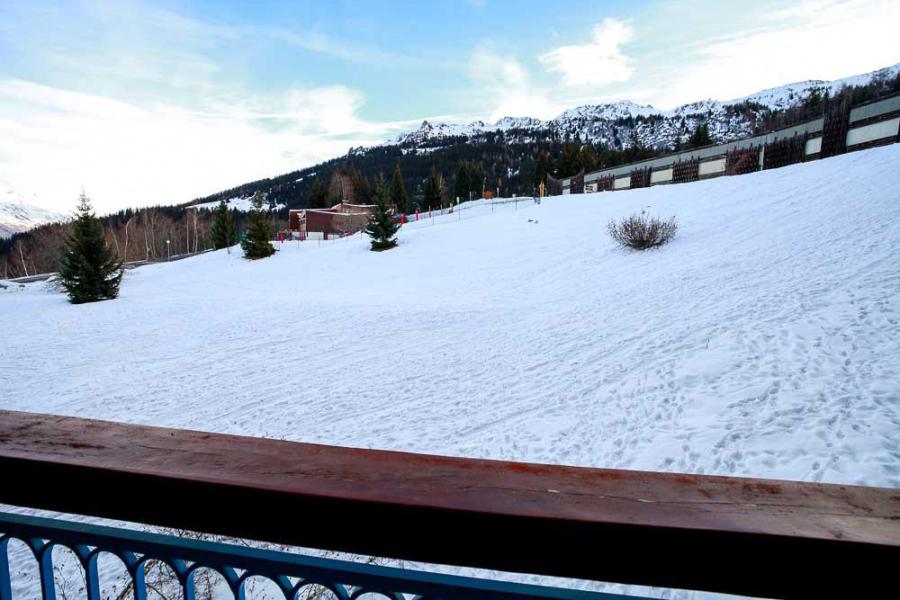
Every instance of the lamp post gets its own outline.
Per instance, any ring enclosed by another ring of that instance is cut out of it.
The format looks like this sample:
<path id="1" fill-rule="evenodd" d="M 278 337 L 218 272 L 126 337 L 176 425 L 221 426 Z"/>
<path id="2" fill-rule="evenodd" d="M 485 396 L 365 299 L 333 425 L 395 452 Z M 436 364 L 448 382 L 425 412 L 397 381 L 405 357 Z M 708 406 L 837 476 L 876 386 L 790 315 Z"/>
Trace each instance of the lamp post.
<path id="1" fill-rule="evenodd" d="M 167 261 L 170 261 L 171 257 L 170 246 L 170 240 L 167 239 L 166 241 L 167 247 Z"/>

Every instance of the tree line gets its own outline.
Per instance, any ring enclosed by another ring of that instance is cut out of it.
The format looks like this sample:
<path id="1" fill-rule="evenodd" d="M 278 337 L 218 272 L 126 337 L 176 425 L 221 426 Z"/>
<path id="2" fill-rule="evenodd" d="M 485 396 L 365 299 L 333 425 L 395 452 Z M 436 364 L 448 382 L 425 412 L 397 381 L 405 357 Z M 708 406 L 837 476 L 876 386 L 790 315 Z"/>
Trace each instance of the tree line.
<path id="1" fill-rule="evenodd" d="M 69 225 L 69 233 L 65 240 L 58 273 L 58 282 L 66 292 L 71 303 L 79 304 L 117 298 L 125 270 L 125 264 L 108 242 L 101 221 L 94 215 L 91 203 L 86 194 L 82 191 L 75 213 L 75 217 Z M 276 252 L 272 242 L 272 229 L 262 193 L 257 192 L 253 198 L 248 227 L 241 243 L 245 258 L 256 259 L 268 257 Z M 227 248 L 229 253 L 236 240 L 236 225 L 223 200 L 214 213 L 211 234 L 215 249 Z M 186 244 L 190 247 L 189 237 Z"/>
<path id="2" fill-rule="evenodd" d="M 192 208 L 183 206 L 156 206 L 138 209 L 127 209 L 98 218 L 104 240 L 122 263 L 165 260 L 173 256 L 196 253 L 216 248 L 213 225 L 218 208 L 214 210 Z M 0 241 L 0 280 L 59 271 L 67 240 L 72 233 L 74 221 L 67 223 L 50 223 Z M 249 214 L 226 208 L 234 228 L 234 236 L 246 229 Z M 287 210 L 271 212 L 273 231 L 287 227 Z"/>

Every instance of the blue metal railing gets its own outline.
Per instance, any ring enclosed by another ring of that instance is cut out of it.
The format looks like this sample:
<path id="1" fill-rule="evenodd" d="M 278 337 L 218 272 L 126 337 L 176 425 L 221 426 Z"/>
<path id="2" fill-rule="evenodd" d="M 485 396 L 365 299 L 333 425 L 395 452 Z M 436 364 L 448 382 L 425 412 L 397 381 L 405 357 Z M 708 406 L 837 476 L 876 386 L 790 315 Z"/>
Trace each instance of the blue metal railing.
<path id="1" fill-rule="evenodd" d="M 427 599 L 498 599 L 636 600 L 636 597 L 489 580 L 329 559 L 188 538 L 67 521 L 0 512 L 0 600 L 13 600 L 9 563 L 7 550 L 11 539 L 18 539 L 26 544 L 37 560 L 43 600 L 55 600 L 57 596 L 54 579 L 53 548 L 61 545 L 73 551 L 84 570 L 87 600 L 101 600 L 98 560 L 101 554 L 108 553 L 120 558 L 131 580 L 134 600 L 146 600 L 148 584 L 145 580 L 145 567 L 149 561 L 160 561 L 171 568 L 183 593 L 184 600 L 196 600 L 194 573 L 199 569 L 211 569 L 221 575 L 235 599 L 244 600 L 247 579 L 261 577 L 271 580 L 287 600 L 296 600 L 312 589 L 328 589 L 338 600 L 352 600 L 367 594 L 398 600 L 406 598 Z"/>

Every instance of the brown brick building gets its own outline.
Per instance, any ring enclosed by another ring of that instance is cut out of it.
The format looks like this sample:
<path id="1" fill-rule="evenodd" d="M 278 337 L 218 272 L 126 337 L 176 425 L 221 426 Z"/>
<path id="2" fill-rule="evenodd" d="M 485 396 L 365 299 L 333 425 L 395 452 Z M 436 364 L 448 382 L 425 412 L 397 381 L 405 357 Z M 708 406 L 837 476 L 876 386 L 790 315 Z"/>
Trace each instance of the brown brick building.
<path id="1" fill-rule="evenodd" d="M 373 213 L 374 205 L 360 205 L 341 202 L 328 209 L 297 209 L 289 211 L 289 228 L 292 232 L 299 233 L 302 238 L 314 237 L 324 239 L 334 236 L 340 236 L 352 234 L 358 232 L 367 224 Z"/>

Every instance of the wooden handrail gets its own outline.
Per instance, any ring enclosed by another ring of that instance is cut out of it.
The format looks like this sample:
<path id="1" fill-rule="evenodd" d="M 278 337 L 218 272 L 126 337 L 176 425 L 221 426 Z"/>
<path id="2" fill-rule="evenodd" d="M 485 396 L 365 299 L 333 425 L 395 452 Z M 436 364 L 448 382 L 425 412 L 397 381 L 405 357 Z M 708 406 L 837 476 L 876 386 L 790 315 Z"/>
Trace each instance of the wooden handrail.
<path id="1" fill-rule="evenodd" d="M 799 597 L 841 591 L 876 590 L 893 582 L 900 559 L 900 490 L 768 480 L 542 465 L 337 447 L 0 410 L 0 502 L 295 545 L 411 560 L 597 580 L 774 597 Z"/>

